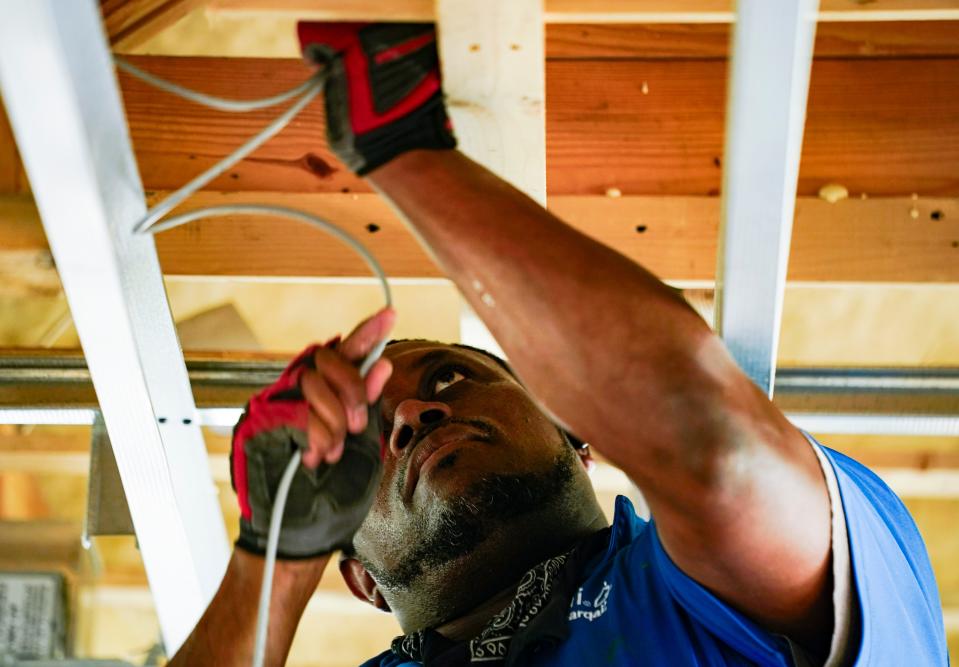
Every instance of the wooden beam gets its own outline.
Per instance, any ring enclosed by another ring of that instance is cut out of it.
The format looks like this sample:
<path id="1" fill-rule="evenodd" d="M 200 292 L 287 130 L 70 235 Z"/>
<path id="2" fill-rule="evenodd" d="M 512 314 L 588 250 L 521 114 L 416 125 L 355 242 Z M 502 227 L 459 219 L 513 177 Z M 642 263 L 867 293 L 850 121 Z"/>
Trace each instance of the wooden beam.
<path id="1" fill-rule="evenodd" d="M 0 96 L 0 191 L 7 193 L 20 193 L 28 190 L 19 154 L 12 131 L 3 104 L 2 96 Z"/>
<path id="2" fill-rule="evenodd" d="M 542 0 L 514 0 L 492 3 L 487 0 L 435 0 L 438 46 L 446 105 L 458 138 L 459 150 L 546 207 L 546 146 L 544 33 Z M 464 298 L 461 317 L 460 342 L 501 355 L 503 351 L 483 322 Z"/>
<path id="3" fill-rule="evenodd" d="M 552 59 L 674 59 L 679 58 L 724 59 L 729 55 L 730 24 L 552 24 L 546 28 L 546 57 Z M 816 58 L 939 57 L 959 57 L 959 22 L 925 21 L 906 24 L 891 22 L 855 22 L 823 23 L 818 26 L 814 54 Z"/>
<path id="4" fill-rule="evenodd" d="M 546 156 L 544 42 L 542 15 L 542 0 L 513 0 L 493 4 L 485 0 L 436 0 L 438 43 L 447 106 L 459 141 L 460 150 L 545 206 L 546 200 Z"/>
<path id="5" fill-rule="evenodd" d="M 101 9 L 106 30 L 112 47 L 122 50 L 135 48 L 151 37 L 166 29 L 195 9 L 205 4 L 207 0 L 101 0 Z"/>
<path id="6" fill-rule="evenodd" d="M 723 61 L 553 61 L 547 67 L 548 186 L 552 194 L 600 193 L 613 186 L 627 194 L 719 194 L 727 70 Z M 798 190 L 798 195 L 815 195 L 824 184 L 841 182 L 854 196 L 950 195 L 959 193 L 959 70 L 953 59 L 891 60 L 817 60 L 813 66 Z M 888 81 L 907 81 L 909 86 L 889 86 Z"/>
<path id="7" fill-rule="evenodd" d="M 714 60 L 564 60 L 547 62 L 547 181 L 550 195 L 601 194 L 613 187 L 628 195 L 717 195 L 720 184 L 726 78 L 726 62 Z M 950 58 L 819 60 L 813 66 L 805 142 L 800 171 L 799 195 L 812 196 L 826 183 L 840 182 L 855 196 L 959 196 L 959 61 Z M 230 116 L 189 104 L 121 75 L 128 119 L 142 177 L 148 190 L 172 190 L 228 153 L 276 116 L 275 109 Z M 210 185 L 210 189 L 303 192 L 370 192 L 368 185 L 342 168 L 324 145 L 321 104 L 311 105 L 282 133 Z M 255 97 L 282 90 L 304 80 L 311 72 L 302 62 L 282 60 L 141 57 L 133 62 L 159 75 L 211 93 L 237 97 Z M 891 81 L 908 81 L 908 85 L 889 85 Z"/>
<path id="8" fill-rule="evenodd" d="M 660 59 L 693 58 L 725 59 L 729 51 L 729 24 L 717 23 L 685 24 L 657 23 L 638 24 L 632 23 L 581 24 L 562 23 L 545 25 L 546 59 L 592 58 L 613 59 Z M 299 46 L 295 34 L 296 17 L 286 15 L 208 12 L 201 15 L 195 14 L 134 49 L 116 48 L 117 52 L 161 56 L 300 58 Z M 817 29 L 815 56 L 821 58 L 938 57 L 959 55 L 959 21 L 914 21 L 907 24 L 900 22 L 841 22 L 821 23 Z"/>
<path id="9" fill-rule="evenodd" d="M 892 282 L 925 283 L 959 281 L 959 199 L 852 199 L 831 204 L 815 197 L 798 199 L 788 278 L 794 282 Z M 550 198 L 549 207 L 566 221 L 645 266 L 667 281 L 709 283 L 714 279 L 719 212 L 719 199 L 706 197 L 618 197 L 568 196 Z M 351 277 L 368 275 L 362 262 L 321 232 L 291 221 L 241 217 L 197 222 L 156 236 L 161 265 L 167 275 L 308 277 Z M 308 210 L 338 224 L 367 244 L 391 277 L 438 277 L 442 275 L 390 208 L 375 194 L 206 193 L 193 197 L 184 209 L 216 204 L 266 202 Z M 0 219 L 0 246 L 44 250 L 46 244 L 36 232 L 35 216 L 12 221 Z M 22 203 L 2 210 L 25 210 Z"/>
<path id="10" fill-rule="evenodd" d="M 731 0 L 546 0 L 544 17 L 547 22 L 599 23 L 730 23 L 734 17 Z M 385 3 L 374 0 L 342 0 L 335 2 L 327 0 L 213 0 L 210 7 L 221 12 L 263 12 L 288 14 L 315 20 L 433 21 L 435 15 L 431 0 L 395 0 Z M 874 0 L 866 4 L 856 0 L 822 0 L 819 15 L 819 21 L 949 20 L 959 18 L 959 8 L 953 0 Z"/>

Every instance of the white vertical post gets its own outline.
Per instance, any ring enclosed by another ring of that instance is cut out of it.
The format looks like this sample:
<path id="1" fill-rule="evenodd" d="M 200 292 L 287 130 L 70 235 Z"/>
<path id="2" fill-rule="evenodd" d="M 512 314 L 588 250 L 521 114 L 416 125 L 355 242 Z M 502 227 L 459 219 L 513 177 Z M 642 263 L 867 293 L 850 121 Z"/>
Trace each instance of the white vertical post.
<path id="1" fill-rule="evenodd" d="M 733 43 L 726 127 L 722 214 L 717 281 L 717 327 L 740 366 L 767 394 L 772 392 L 807 101 L 818 0 L 739 0 Z"/>
<path id="2" fill-rule="evenodd" d="M 438 42 L 446 102 L 461 151 L 542 204 L 546 206 L 545 49 L 543 0 L 515 0 L 490 2 L 486 0 L 435 0 Z M 464 300 L 461 321 L 461 342 L 502 354 L 489 331 Z"/>
<path id="3" fill-rule="evenodd" d="M 77 328 L 116 457 L 167 649 L 173 653 L 186 638 L 219 584 L 230 552 L 185 367 L 168 306 L 152 237 L 132 235 L 132 228 L 145 212 L 145 202 L 97 2 L 93 0 L 0 0 L 0 87 Z"/>

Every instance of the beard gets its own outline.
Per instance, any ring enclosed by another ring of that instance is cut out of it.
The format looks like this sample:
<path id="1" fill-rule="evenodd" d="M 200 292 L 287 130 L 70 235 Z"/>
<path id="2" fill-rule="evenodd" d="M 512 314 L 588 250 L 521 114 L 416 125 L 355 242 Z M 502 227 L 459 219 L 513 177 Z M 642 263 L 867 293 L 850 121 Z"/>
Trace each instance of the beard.
<path id="1" fill-rule="evenodd" d="M 523 517 L 565 500 L 574 481 L 574 466 L 579 464 L 577 455 L 570 448 L 553 460 L 552 466 L 547 471 L 519 474 L 491 474 L 479 479 L 469 486 L 466 492 L 451 499 L 438 510 L 427 515 L 413 515 L 412 520 L 402 532 L 407 539 L 386 539 L 385 553 L 376 554 L 375 560 L 363 553 L 365 545 L 357 544 L 356 556 L 381 588 L 397 591 L 410 589 L 423 574 L 468 556 L 494 533 L 502 530 Z"/>

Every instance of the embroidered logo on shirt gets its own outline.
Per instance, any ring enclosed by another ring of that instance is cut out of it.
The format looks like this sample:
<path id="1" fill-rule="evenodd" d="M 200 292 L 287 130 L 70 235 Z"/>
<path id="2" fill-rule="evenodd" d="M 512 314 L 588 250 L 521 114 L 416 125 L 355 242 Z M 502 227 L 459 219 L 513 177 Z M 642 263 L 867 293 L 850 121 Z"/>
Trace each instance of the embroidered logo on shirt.
<path id="1" fill-rule="evenodd" d="M 598 594 L 591 598 L 583 592 L 585 587 L 580 587 L 572 600 L 570 607 L 569 620 L 584 619 L 591 622 L 605 614 L 607 610 L 607 603 L 611 588 L 610 584 L 604 580 Z"/>

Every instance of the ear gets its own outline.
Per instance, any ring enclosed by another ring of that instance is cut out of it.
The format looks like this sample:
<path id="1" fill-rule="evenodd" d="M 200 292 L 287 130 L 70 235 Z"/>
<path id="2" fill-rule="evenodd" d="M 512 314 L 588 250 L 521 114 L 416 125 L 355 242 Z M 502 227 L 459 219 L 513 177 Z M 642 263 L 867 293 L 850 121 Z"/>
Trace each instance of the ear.
<path id="1" fill-rule="evenodd" d="M 576 449 L 576 453 L 587 472 L 590 473 L 596 468 L 596 462 L 591 453 L 588 443 L 584 443 L 580 448 Z"/>
<path id="2" fill-rule="evenodd" d="M 356 558 L 344 556 L 339 560 L 339 568 L 342 576 L 353 595 L 358 599 L 372 605 L 381 611 L 390 612 L 391 609 L 378 589 L 375 580 Z"/>

